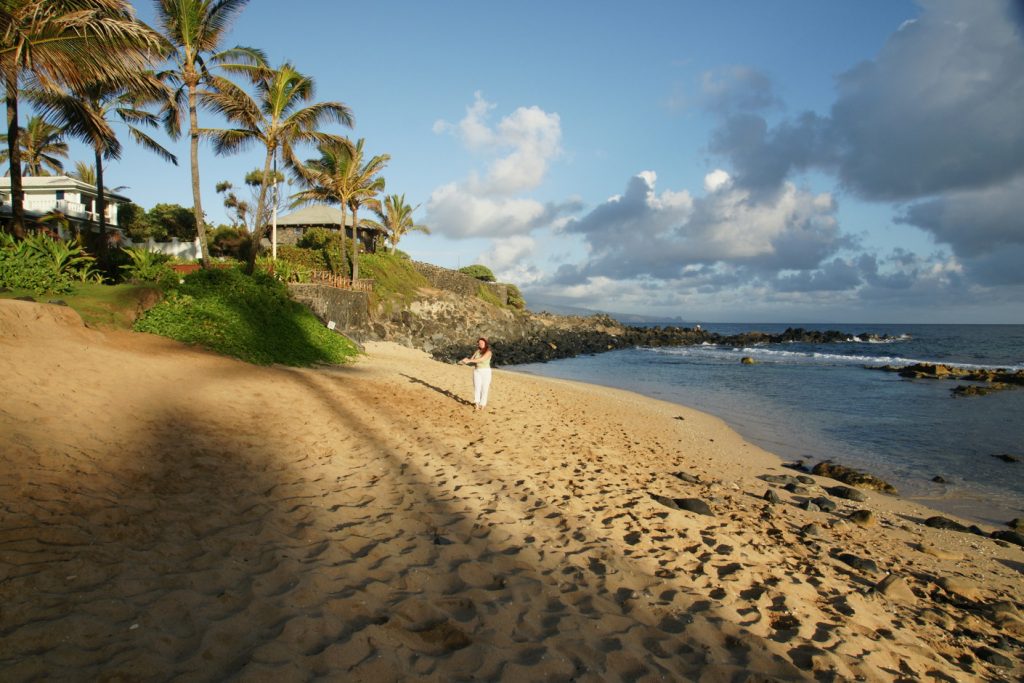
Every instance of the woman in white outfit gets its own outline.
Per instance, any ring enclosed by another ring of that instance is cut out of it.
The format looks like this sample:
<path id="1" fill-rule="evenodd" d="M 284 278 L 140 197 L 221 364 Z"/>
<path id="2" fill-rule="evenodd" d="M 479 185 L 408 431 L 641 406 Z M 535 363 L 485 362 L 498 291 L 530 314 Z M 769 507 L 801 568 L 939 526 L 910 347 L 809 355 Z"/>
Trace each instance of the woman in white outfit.
<path id="1" fill-rule="evenodd" d="M 477 344 L 477 348 L 471 357 L 465 358 L 459 361 L 460 363 L 474 366 L 473 377 L 475 410 L 479 411 L 486 407 L 491 377 L 491 364 L 492 353 L 486 338 L 479 338 Z"/>

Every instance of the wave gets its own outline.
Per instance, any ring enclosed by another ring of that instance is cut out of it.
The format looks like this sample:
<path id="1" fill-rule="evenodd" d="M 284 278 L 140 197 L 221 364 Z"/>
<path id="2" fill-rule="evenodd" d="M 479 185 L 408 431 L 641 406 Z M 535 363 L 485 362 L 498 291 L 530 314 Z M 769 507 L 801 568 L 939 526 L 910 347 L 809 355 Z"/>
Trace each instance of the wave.
<path id="1" fill-rule="evenodd" d="M 765 363 L 784 364 L 853 365 L 888 365 L 900 367 L 923 363 L 942 364 L 947 366 L 972 370 L 983 370 L 996 369 L 996 366 L 929 359 L 922 359 L 891 355 L 873 355 L 830 353 L 811 351 L 792 351 L 762 346 L 734 347 L 703 344 L 699 346 L 677 347 L 663 347 L 649 350 L 661 354 L 733 362 L 737 362 L 741 357 L 748 356 Z M 1003 366 L 997 368 L 1012 371 L 1023 370 L 1024 366 L 1019 365 Z"/>

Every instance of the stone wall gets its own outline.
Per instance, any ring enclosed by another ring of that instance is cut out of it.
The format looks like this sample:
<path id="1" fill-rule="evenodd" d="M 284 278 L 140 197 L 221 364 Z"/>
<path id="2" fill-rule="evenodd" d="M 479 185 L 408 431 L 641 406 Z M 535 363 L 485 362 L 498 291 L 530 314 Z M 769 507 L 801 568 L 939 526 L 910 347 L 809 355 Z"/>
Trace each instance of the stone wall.
<path id="1" fill-rule="evenodd" d="M 369 295 L 365 292 L 359 292 L 315 284 L 289 283 L 289 289 L 294 299 L 309 307 L 317 317 L 325 322 L 334 321 L 338 331 L 355 340 L 362 341 L 368 337 L 371 320 L 369 308 Z"/>
<path id="2" fill-rule="evenodd" d="M 506 284 L 484 282 L 466 274 L 427 263 L 412 261 L 414 268 L 429 281 L 432 287 L 468 297 L 477 297 L 481 285 L 491 293 L 502 305 L 506 305 L 508 300 L 508 293 Z"/>

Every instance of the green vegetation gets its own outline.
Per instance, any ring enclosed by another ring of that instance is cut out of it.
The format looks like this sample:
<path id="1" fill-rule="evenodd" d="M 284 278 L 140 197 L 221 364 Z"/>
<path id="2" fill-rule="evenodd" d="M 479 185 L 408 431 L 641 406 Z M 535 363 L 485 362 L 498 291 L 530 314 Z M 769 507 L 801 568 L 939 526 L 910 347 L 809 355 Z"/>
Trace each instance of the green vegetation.
<path id="1" fill-rule="evenodd" d="M 477 296 L 484 301 L 499 308 L 505 307 L 505 303 L 499 300 L 498 297 L 493 294 L 489 288 L 481 284 L 478 289 Z"/>
<path id="2" fill-rule="evenodd" d="M 30 291 L 37 294 L 71 292 L 73 283 L 99 278 L 95 270 L 95 260 L 86 254 L 79 243 L 56 240 L 44 233 L 33 235 L 19 241 L 9 234 L 0 232 L 0 287 Z"/>
<path id="3" fill-rule="evenodd" d="M 376 301 L 382 303 L 386 309 L 390 310 L 394 303 L 407 304 L 415 299 L 419 288 L 429 286 L 428 281 L 415 269 L 410 261 L 393 254 L 377 253 L 379 254 L 360 254 L 359 264 L 364 276 L 374 280 L 373 295 Z"/>
<path id="4" fill-rule="evenodd" d="M 284 284 L 260 272 L 249 277 L 236 269 L 200 271 L 189 275 L 181 286 L 170 291 L 165 300 L 148 311 L 136 322 L 134 329 L 198 345 L 257 365 L 282 364 L 294 366 L 308 366 L 320 363 L 344 363 L 354 358 L 359 352 L 351 341 L 326 329 L 306 308 L 290 299 Z"/>
<path id="5" fill-rule="evenodd" d="M 161 299 L 164 291 L 152 283 L 112 285 L 107 285 L 95 282 L 76 283 L 71 291 L 60 295 L 59 300 L 77 312 L 88 326 L 129 330 L 138 316 L 146 308 Z M 0 298 L 11 298 L 34 295 L 30 290 L 12 290 L 0 294 Z"/>
<path id="6" fill-rule="evenodd" d="M 496 278 L 492 271 L 487 266 L 477 264 L 464 267 L 459 269 L 460 272 L 485 282 L 495 282 Z"/>
<path id="7" fill-rule="evenodd" d="M 126 279 L 133 283 L 150 282 L 168 286 L 177 280 L 177 275 L 170 266 L 171 257 L 157 252 L 152 252 L 142 248 L 124 248 L 122 252 L 128 257 L 129 261 L 120 267 Z"/>
<path id="8" fill-rule="evenodd" d="M 523 310 L 526 308 L 526 303 L 520 291 L 516 285 L 512 284 L 506 284 L 507 292 L 507 304 L 511 307 L 516 309 Z"/>

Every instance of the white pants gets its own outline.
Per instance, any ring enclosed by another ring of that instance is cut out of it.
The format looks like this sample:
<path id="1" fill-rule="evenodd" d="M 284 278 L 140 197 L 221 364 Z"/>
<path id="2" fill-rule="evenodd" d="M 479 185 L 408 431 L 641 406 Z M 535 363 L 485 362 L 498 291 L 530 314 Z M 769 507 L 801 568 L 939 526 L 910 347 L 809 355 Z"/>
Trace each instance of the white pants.
<path id="1" fill-rule="evenodd" d="M 475 404 L 482 407 L 486 407 L 491 377 L 491 368 L 486 367 L 484 368 L 474 368 L 473 373 L 473 377 Z"/>

